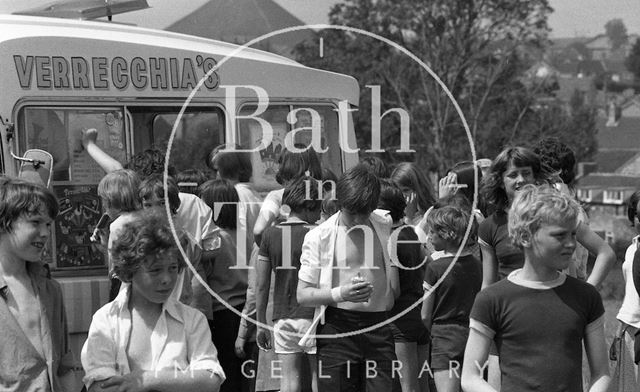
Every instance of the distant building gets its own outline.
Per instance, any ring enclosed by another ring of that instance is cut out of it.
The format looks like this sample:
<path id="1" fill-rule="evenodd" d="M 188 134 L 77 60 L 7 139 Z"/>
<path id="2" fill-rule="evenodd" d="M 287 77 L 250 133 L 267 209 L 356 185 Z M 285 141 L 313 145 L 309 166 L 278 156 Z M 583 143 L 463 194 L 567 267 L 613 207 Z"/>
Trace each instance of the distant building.
<path id="1" fill-rule="evenodd" d="M 591 228 L 609 241 L 623 243 L 629 240 L 631 234 L 626 216 L 626 210 L 625 203 L 634 191 L 640 190 L 640 99 L 631 99 L 621 104 L 614 99 L 610 99 L 606 109 L 601 113 L 597 120 L 598 136 L 598 150 L 594 163 L 579 163 L 578 178 L 576 185 L 577 198 L 583 203 L 589 214 Z"/>

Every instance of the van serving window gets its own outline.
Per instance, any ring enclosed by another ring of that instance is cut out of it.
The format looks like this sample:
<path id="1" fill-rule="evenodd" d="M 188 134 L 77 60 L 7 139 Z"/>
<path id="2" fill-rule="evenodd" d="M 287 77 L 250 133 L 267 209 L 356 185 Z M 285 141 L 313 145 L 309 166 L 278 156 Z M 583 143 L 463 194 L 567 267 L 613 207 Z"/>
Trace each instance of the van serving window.
<path id="1" fill-rule="evenodd" d="M 224 142 L 224 115 L 222 109 L 215 107 L 192 107 L 187 110 L 178 121 L 176 131 L 173 138 L 170 155 L 170 164 L 179 172 L 188 169 L 198 169 L 208 174 L 209 169 L 206 163 L 206 158 L 211 150 L 218 145 Z M 134 153 L 140 152 L 148 148 L 156 148 L 166 152 L 173 125 L 177 122 L 180 106 L 169 107 L 127 106 L 127 110 L 131 117 Z"/>
<path id="2" fill-rule="evenodd" d="M 278 158 L 280 153 L 285 147 L 285 139 L 288 135 L 290 145 L 299 144 L 306 146 L 314 144 L 312 129 L 317 125 L 319 132 L 319 143 L 314 146 L 321 160 L 323 167 L 328 168 L 336 175 L 342 174 L 342 157 L 338 137 L 331 138 L 326 135 L 338 135 L 338 114 L 331 105 L 305 104 L 291 105 L 279 104 L 271 104 L 264 112 L 257 117 L 264 119 L 271 125 L 273 136 L 267 147 L 253 154 L 253 184 L 257 191 L 264 192 L 280 187 L 275 178 L 278 168 Z M 242 107 L 238 127 L 238 142 L 244 149 L 254 149 L 261 145 L 265 136 L 262 125 L 254 119 L 241 117 L 250 117 L 256 112 L 256 106 L 251 104 Z"/>

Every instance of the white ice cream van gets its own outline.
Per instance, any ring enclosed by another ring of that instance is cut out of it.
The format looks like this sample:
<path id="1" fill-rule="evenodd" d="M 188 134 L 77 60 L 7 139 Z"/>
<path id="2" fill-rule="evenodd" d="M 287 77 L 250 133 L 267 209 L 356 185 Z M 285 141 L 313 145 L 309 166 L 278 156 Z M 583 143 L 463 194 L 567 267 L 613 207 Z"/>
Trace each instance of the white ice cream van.
<path id="1" fill-rule="evenodd" d="M 62 284 L 74 353 L 78 354 L 87 332 L 93 312 L 107 301 L 108 289 L 104 257 L 88 238 L 102 213 L 101 202 L 96 193 L 97 184 L 105 174 L 81 147 L 81 129 L 96 128 L 99 133 L 97 145 L 121 163 L 150 146 L 166 149 L 173 127 L 177 123 L 171 150 L 171 163 L 178 171 L 190 168 L 205 168 L 205 157 L 214 146 L 232 141 L 247 149 L 253 149 L 253 182 L 256 189 L 264 192 L 276 187 L 277 156 L 287 143 L 298 142 L 314 145 L 321 153 L 322 163 L 338 174 L 357 163 L 356 145 L 350 109 L 358 105 L 360 87 L 352 77 L 306 67 L 287 58 L 254 49 L 239 50 L 236 45 L 184 35 L 117 24 L 26 16 L 2 15 L 0 21 L 0 171 L 8 175 L 17 175 L 21 162 L 17 159 L 30 149 L 44 149 L 54 157 L 50 187 L 60 200 L 60 214 L 52 231 L 52 242 L 47 253 L 53 275 Z"/>

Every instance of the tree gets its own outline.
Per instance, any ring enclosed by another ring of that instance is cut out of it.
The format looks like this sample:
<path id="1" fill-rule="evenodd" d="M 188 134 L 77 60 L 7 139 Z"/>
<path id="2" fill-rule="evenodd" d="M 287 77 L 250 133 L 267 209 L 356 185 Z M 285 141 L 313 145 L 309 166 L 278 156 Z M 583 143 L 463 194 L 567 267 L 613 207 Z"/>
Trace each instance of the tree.
<path id="1" fill-rule="evenodd" d="M 617 49 L 627 42 L 628 36 L 626 27 L 621 19 L 617 18 L 608 21 L 605 25 L 605 32 L 611 42 L 613 51 Z"/>
<path id="2" fill-rule="evenodd" d="M 636 41 L 632 47 L 631 51 L 626 59 L 625 64 L 627 70 L 634 74 L 637 79 L 640 79 L 640 39 L 636 39 Z"/>
<path id="3" fill-rule="evenodd" d="M 578 162 L 589 160 L 597 152 L 596 129 L 596 108 L 586 104 L 584 92 L 575 89 L 567 106 L 560 102 L 552 101 L 545 105 L 540 105 L 529 111 L 514 137 L 518 144 L 533 147 L 543 138 L 551 136 L 555 137 L 572 148 Z"/>
<path id="4" fill-rule="evenodd" d="M 494 157 L 507 143 L 520 143 L 539 114 L 533 109 L 540 95 L 547 93 L 540 83 L 526 84 L 521 75 L 534 63 L 527 53 L 542 50 L 548 43 L 547 15 L 552 11 L 547 0 L 516 1 L 510 0 L 347 0 L 334 6 L 329 17 L 331 24 L 353 26 L 380 35 L 400 44 L 418 56 L 440 77 L 460 106 L 469 124 L 479 157 Z M 400 159 L 414 159 L 425 167 L 441 174 L 455 162 L 470 159 L 470 152 L 466 135 L 452 102 L 430 75 L 400 51 L 371 38 L 335 30 L 326 30 L 318 33 L 315 39 L 299 46 L 296 51 L 299 61 L 305 64 L 352 75 L 358 79 L 362 88 L 359 115 L 356 126 L 360 146 L 369 146 L 371 129 L 370 118 L 370 90 L 366 85 L 381 85 L 381 112 L 393 108 L 403 108 L 408 112 L 411 122 L 411 147 L 417 151 L 413 156 L 403 155 Z M 382 121 L 382 145 L 396 150 L 399 145 L 400 116 L 385 116 Z M 320 36 L 324 43 L 324 57 L 318 57 Z"/>

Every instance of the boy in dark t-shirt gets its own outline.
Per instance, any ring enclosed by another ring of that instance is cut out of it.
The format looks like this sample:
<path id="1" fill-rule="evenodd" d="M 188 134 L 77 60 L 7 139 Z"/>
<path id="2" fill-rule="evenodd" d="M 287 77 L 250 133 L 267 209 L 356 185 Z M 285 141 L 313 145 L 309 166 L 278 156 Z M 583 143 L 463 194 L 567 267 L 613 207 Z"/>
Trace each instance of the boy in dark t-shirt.
<path id="1" fill-rule="evenodd" d="M 282 365 L 282 390 L 291 390 L 295 391 L 303 389 L 300 383 L 305 353 L 308 358 L 311 371 L 311 381 L 314 385 L 312 390 L 317 390 L 317 366 L 315 358 L 316 347 L 299 346 L 300 337 L 311 327 L 315 308 L 302 306 L 297 302 L 296 295 L 302 245 L 306 234 L 310 228 L 320 217 L 321 200 L 318 196 L 316 184 L 309 185 L 313 179 L 307 177 L 295 181 L 284 189 L 282 204 L 290 209 L 289 217 L 285 222 L 269 227 L 263 232 L 257 265 L 256 300 L 258 327 L 256 338 L 259 349 L 269 350 L 273 347 Z M 267 323 L 266 312 L 272 270 L 275 275 L 273 318 L 273 345 L 269 330 L 262 326 Z"/>
<path id="2" fill-rule="evenodd" d="M 494 390 L 483 380 L 482 375 L 491 342 L 495 341 L 501 361 L 501 392 L 515 391 L 582 392 L 582 346 L 583 340 L 592 378 L 589 391 L 606 391 L 610 381 L 604 336 L 603 318 L 604 310 L 599 293 L 593 286 L 559 272 L 569 265 L 576 243 L 576 230 L 579 207 L 573 199 L 547 186 L 538 187 L 527 185 L 519 190 L 509 212 L 509 235 L 514 243 L 523 249 L 525 260 L 523 268 L 514 271 L 505 279 L 481 291 L 477 296 L 471 312 L 470 333 L 465 353 L 462 376 L 463 389 L 469 392 Z"/>
<path id="3" fill-rule="evenodd" d="M 430 366 L 434 373 L 435 382 L 438 391 L 460 391 L 460 371 L 469 330 L 469 314 L 476 295 L 480 290 L 482 282 L 482 267 L 480 262 L 465 245 L 475 243 L 476 230 L 475 219 L 472 223 L 472 228 L 466 242 L 465 235 L 471 216 L 459 207 L 445 206 L 431 212 L 427 218 L 428 235 L 436 251 L 432 255 L 433 261 L 428 264 L 425 274 L 425 289 L 430 291 L 422 306 L 422 318 L 425 325 L 431 332 L 431 359 Z M 459 258 L 454 257 L 461 247 Z"/>

